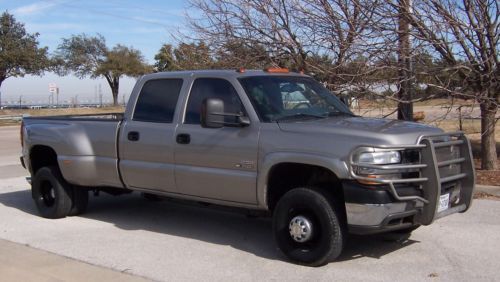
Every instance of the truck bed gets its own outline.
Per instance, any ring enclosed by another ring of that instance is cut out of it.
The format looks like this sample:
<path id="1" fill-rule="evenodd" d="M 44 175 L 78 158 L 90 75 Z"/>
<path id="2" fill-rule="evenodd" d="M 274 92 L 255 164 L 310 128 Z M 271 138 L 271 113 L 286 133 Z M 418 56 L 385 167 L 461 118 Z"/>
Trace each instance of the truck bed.
<path id="1" fill-rule="evenodd" d="M 110 114 L 70 115 L 60 116 L 26 117 L 23 121 L 26 132 L 25 142 L 31 147 L 38 146 L 46 146 L 56 150 L 58 164 L 65 179 L 72 184 L 88 186 L 102 186 L 123 187 L 118 172 L 118 156 L 117 143 L 118 133 L 123 117 L 123 113 L 112 113 Z"/>

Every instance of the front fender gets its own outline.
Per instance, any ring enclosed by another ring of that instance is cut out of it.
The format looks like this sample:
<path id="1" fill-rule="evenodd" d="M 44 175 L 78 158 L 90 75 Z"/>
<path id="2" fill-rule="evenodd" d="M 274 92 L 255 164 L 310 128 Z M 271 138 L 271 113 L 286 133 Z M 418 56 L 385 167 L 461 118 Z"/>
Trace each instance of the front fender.
<path id="1" fill-rule="evenodd" d="M 346 162 L 337 158 L 331 158 L 323 156 L 323 155 L 307 153 L 281 152 L 274 152 L 266 155 L 259 167 L 259 173 L 257 183 L 257 197 L 259 206 L 263 207 L 267 209 L 267 185 L 270 172 L 275 165 L 282 163 L 294 163 L 312 165 L 323 167 L 331 171 L 340 179 L 349 179 L 349 171 Z"/>

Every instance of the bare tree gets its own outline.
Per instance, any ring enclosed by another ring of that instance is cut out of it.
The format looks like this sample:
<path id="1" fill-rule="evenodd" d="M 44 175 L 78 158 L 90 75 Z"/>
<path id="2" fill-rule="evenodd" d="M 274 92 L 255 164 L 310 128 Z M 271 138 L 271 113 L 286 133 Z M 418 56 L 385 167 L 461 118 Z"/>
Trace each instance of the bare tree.
<path id="1" fill-rule="evenodd" d="M 374 44 L 376 31 L 370 28 L 374 8 L 380 1 L 358 0 L 313 0 L 309 1 L 291 0 L 191 0 L 192 7 L 202 12 L 200 18 L 190 18 L 190 24 L 198 39 L 202 39 L 218 53 L 235 54 L 228 47 L 240 46 L 240 50 L 246 50 L 257 55 L 262 55 L 263 48 L 269 58 L 260 58 L 256 64 L 254 56 L 243 56 L 247 64 L 253 66 L 265 62 L 311 73 L 318 77 L 329 85 L 331 89 L 338 90 L 358 82 L 367 83 L 361 77 L 370 73 L 366 64 L 373 54 L 378 54 L 373 50 L 380 45 Z"/>
<path id="2" fill-rule="evenodd" d="M 204 40 L 208 45 L 217 50 L 223 50 L 232 43 L 237 42 L 247 48 L 254 48 L 264 45 L 273 64 L 283 66 L 289 61 L 299 68 L 305 68 L 305 60 L 307 53 L 302 43 L 304 37 L 302 29 L 296 22 L 294 3 L 298 1 L 270 0 L 266 1 L 254 0 L 191 0 L 191 5 L 202 13 L 199 18 L 190 18 L 190 24 L 199 39 Z"/>
<path id="3" fill-rule="evenodd" d="M 190 18 L 190 24 L 196 38 L 204 40 L 215 54 L 238 56 L 238 60 L 228 60 L 229 65 L 234 62 L 259 66 L 263 62 L 307 71 L 328 84 L 329 88 L 341 92 L 373 93 L 373 89 L 378 88 L 379 96 L 405 104 L 444 94 L 454 96 L 473 98 L 481 105 L 482 143 L 482 168 L 487 169 L 496 169 L 495 125 L 500 93 L 498 81 L 499 1 L 492 0 L 307 0 L 191 0 L 192 7 L 201 12 L 199 18 Z M 428 90 L 423 96 L 420 88 L 419 97 L 397 96 L 401 91 L 387 91 L 390 95 L 381 94 L 380 88 L 385 85 L 390 90 L 394 84 L 402 91 L 405 84 L 414 84 L 425 83 Z M 246 50 L 244 54 L 267 54 L 267 59 L 255 60 L 255 56 L 237 55 L 236 50 Z"/>
<path id="4" fill-rule="evenodd" d="M 375 7 L 379 5 L 379 1 L 349 0 L 313 0 L 300 2 L 296 7 L 299 18 L 298 22 L 303 28 L 306 37 L 303 41 L 308 42 L 306 46 L 309 52 L 315 55 L 326 55 L 330 60 L 329 64 L 318 64 L 313 61 L 309 67 L 313 72 L 325 74 L 333 88 L 343 85 L 351 85 L 364 80 L 359 77 L 364 77 L 372 71 L 367 64 L 377 52 L 376 48 L 381 47 L 376 43 L 379 33 L 372 25 Z"/>
<path id="5" fill-rule="evenodd" d="M 481 132 L 482 168 L 488 170 L 498 169 L 495 135 L 496 116 L 500 101 L 500 72 L 498 68 L 499 54 L 500 22 L 499 2 L 495 0 L 419 0 L 414 2 L 412 9 L 407 11 L 405 15 L 413 28 L 413 36 L 418 40 L 426 44 L 428 49 L 432 51 L 442 61 L 443 67 L 435 74 L 436 78 L 434 86 L 447 91 L 453 95 L 460 94 L 474 99 L 480 104 L 481 114 Z M 443 76 L 444 71 L 447 75 Z"/>

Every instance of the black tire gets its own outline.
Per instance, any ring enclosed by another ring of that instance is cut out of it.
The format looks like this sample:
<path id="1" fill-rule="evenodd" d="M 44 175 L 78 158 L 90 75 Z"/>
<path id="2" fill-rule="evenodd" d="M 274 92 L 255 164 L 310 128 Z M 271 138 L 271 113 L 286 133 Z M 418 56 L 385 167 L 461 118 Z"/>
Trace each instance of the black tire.
<path id="1" fill-rule="evenodd" d="M 83 187 L 72 186 L 72 207 L 68 215 L 71 216 L 75 216 L 83 214 L 86 210 L 88 205 L 89 195 L 88 190 Z"/>
<path id="2" fill-rule="evenodd" d="M 63 178 L 58 168 L 54 166 L 40 168 L 36 173 L 33 179 L 32 186 L 32 196 L 39 212 L 42 217 L 54 219 L 58 218 L 62 218 L 68 215 L 72 207 L 72 187 Z"/>
<path id="3" fill-rule="evenodd" d="M 274 211 L 273 218 L 273 231 L 276 242 L 280 250 L 291 260 L 299 264 L 310 266 L 321 266 L 338 257 L 341 253 L 344 245 L 345 231 L 345 225 L 341 223 L 332 202 L 325 193 L 318 189 L 296 188 L 286 193 L 279 201 Z M 312 230 L 310 237 L 306 242 L 299 242 L 292 237 L 290 229 L 291 220 L 299 216 L 307 218 Z"/>

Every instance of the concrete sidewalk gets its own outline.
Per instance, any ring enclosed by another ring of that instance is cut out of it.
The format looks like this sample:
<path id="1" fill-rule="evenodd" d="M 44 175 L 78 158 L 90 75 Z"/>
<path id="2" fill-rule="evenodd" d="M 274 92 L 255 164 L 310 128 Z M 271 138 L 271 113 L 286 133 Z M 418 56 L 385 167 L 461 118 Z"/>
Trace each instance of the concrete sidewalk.
<path id="1" fill-rule="evenodd" d="M 498 197 L 500 197 L 500 186 L 494 186 L 480 185 L 476 185 L 476 189 L 475 191 L 476 193 L 481 192 L 492 195 Z"/>
<path id="2" fill-rule="evenodd" d="M 72 259 L 29 247 L 19 244 L 4 240 L 0 240 L 0 265 L 1 281 L 35 281 L 39 282 L 48 281 L 124 281 L 128 282 L 137 281 L 150 281 L 143 278 L 116 271 L 82 262 Z"/>

